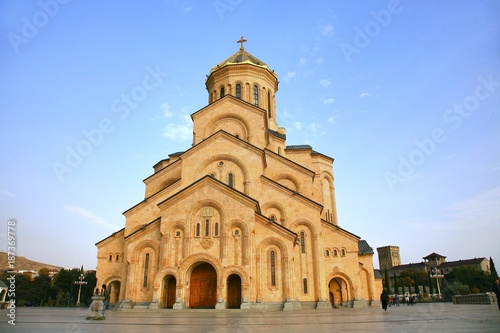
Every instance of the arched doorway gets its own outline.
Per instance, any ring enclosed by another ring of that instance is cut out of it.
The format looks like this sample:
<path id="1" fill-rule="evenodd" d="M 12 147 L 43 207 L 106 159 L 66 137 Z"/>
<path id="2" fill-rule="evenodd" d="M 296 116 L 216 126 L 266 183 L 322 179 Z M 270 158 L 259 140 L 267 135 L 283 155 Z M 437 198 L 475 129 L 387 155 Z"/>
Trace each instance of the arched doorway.
<path id="1" fill-rule="evenodd" d="M 116 280 L 109 283 L 108 288 L 110 295 L 110 299 L 109 303 L 112 304 L 116 304 L 119 300 L 121 282 Z"/>
<path id="2" fill-rule="evenodd" d="M 240 308 L 241 304 L 242 297 L 241 296 L 241 280 L 240 276 L 236 274 L 233 274 L 228 277 L 227 282 L 227 307 L 235 309 L 236 308 Z"/>
<path id="3" fill-rule="evenodd" d="M 333 278 L 329 283 L 329 294 L 330 302 L 332 306 L 338 306 L 342 305 L 343 301 L 342 290 L 342 280 L 335 278 Z"/>
<path id="4" fill-rule="evenodd" d="M 176 279 L 175 277 L 171 275 L 166 275 L 163 280 L 162 301 L 163 307 L 172 309 L 176 299 Z"/>
<path id="5" fill-rule="evenodd" d="M 190 308 L 215 308 L 217 297 L 217 275 L 214 267 L 207 263 L 202 263 L 193 269 L 190 279 L 190 300 L 189 298 Z"/>

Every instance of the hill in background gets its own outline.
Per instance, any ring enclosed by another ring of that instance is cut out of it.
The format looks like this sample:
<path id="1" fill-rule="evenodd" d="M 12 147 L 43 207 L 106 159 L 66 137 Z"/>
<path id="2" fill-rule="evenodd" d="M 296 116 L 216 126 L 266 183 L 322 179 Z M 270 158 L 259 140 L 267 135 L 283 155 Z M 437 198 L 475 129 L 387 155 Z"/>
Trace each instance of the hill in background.
<path id="1" fill-rule="evenodd" d="M 41 268 L 54 269 L 60 270 L 62 267 L 57 266 L 38 262 L 28 259 L 22 256 L 16 256 L 15 265 L 15 271 L 24 270 L 32 270 L 38 272 Z M 7 252 L 0 251 L 0 272 L 4 272 L 9 270 L 8 256 Z"/>

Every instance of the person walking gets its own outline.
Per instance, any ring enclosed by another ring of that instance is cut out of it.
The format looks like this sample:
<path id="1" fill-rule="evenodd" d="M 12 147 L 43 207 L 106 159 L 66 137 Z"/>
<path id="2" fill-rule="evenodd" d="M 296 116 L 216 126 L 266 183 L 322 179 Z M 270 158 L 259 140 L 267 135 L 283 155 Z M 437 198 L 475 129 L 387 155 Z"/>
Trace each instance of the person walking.
<path id="1" fill-rule="evenodd" d="M 396 307 L 399 307 L 399 297 L 396 293 L 394 297 L 394 302 Z"/>
<path id="2" fill-rule="evenodd" d="M 497 303 L 500 311 L 500 279 L 496 279 L 496 280 L 493 285 L 492 288 L 493 293 L 495 293 L 497 299 Z"/>
<path id="3" fill-rule="evenodd" d="M 105 315 L 106 308 L 109 302 L 110 298 L 110 294 L 108 290 L 107 289 L 105 284 L 102 285 L 102 290 L 101 292 L 104 297 L 103 302 L 102 316 L 104 317 Z"/>
<path id="4" fill-rule="evenodd" d="M 383 290 L 380 296 L 380 300 L 382 305 L 382 308 L 385 310 L 383 311 L 387 311 L 388 302 L 389 300 L 388 295 L 387 295 L 385 290 Z"/>

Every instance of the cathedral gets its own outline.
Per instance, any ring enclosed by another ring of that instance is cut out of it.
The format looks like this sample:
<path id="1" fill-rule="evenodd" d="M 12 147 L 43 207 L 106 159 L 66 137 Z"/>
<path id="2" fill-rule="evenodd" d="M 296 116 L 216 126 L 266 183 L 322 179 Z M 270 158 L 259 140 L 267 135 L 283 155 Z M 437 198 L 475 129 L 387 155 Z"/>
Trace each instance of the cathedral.
<path id="1" fill-rule="evenodd" d="M 336 207 L 333 166 L 333 158 L 316 151 L 310 145 L 286 145 L 286 129 L 278 125 L 276 115 L 276 94 L 278 90 L 278 76 L 267 64 L 246 51 L 242 36 L 238 52 L 211 68 L 205 83 L 208 93 L 208 104 L 191 115 L 193 126 L 192 146 L 188 150 L 173 153 L 153 166 L 154 173 L 145 179 L 145 199 L 124 212 L 126 220 L 125 227 L 97 243 L 97 279 L 99 285 L 106 284 L 111 294 L 110 304 L 118 310 L 133 309 L 230 309 L 292 310 L 343 307 L 363 307 L 377 305 L 382 286 L 380 273 L 373 266 L 373 250 L 366 241 L 339 226 Z"/>

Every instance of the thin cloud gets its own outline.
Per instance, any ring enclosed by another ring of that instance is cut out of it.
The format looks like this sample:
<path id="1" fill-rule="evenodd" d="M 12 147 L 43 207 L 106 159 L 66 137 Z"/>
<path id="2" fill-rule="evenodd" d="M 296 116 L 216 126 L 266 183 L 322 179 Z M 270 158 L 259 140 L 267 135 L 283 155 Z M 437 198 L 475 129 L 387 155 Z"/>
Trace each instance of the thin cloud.
<path id="1" fill-rule="evenodd" d="M 170 118 L 174 115 L 173 114 L 170 110 L 170 105 L 167 103 L 163 103 L 160 108 L 163 110 L 163 114 L 166 118 Z"/>
<path id="2" fill-rule="evenodd" d="M 90 211 L 84 208 L 76 206 L 70 205 L 64 205 L 63 207 L 66 211 L 77 215 L 84 218 L 89 221 L 96 224 L 115 229 L 116 229 L 120 227 L 116 225 L 108 222 L 103 218 L 96 215 Z"/>
<path id="3" fill-rule="evenodd" d="M 323 24 L 319 27 L 321 35 L 326 36 L 332 36 L 334 33 L 334 27 L 330 24 Z"/>
<path id="4" fill-rule="evenodd" d="M 310 130 L 310 131 L 315 133 L 319 130 L 321 126 L 320 125 L 315 123 L 312 123 L 308 125 L 308 130 Z"/>
<path id="5" fill-rule="evenodd" d="M 305 58 L 301 58 L 299 61 L 299 65 L 303 66 L 304 65 L 307 63 L 307 59 Z"/>
<path id="6" fill-rule="evenodd" d="M 320 57 L 316 59 L 316 63 L 319 65 L 321 65 L 323 63 L 324 59 L 321 55 Z"/>
<path id="7" fill-rule="evenodd" d="M 176 141 L 183 141 L 191 137 L 193 132 L 192 123 L 191 119 L 189 115 L 183 115 L 182 118 L 181 123 L 176 124 L 174 123 L 170 123 L 166 125 L 163 132 L 163 136 L 171 140 Z"/>
<path id="8" fill-rule="evenodd" d="M 5 195 L 3 196 L 14 197 L 14 194 L 6 190 L 0 189 L 0 194 Z"/>
<path id="9" fill-rule="evenodd" d="M 363 92 L 357 97 L 364 98 L 373 96 L 373 93 L 366 92 Z"/>
<path id="10" fill-rule="evenodd" d="M 290 72 L 289 70 L 284 78 L 285 83 L 286 82 L 288 82 L 292 79 L 296 77 L 296 72 L 294 71 Z"/>
<path id="11" fill-rule="evenodd" d="M 336 120 L 334 116 L 333 115 L 328 118 L 328 122 L 332 124 L 335 124 Z"/>
<path id="12" fill-rule="evenodd" d="M 319 81 L 319 84 L 323 87 L 328 87 L 330 85 L 331 81 L 327 79 L 323 79 Z"/>
<path id="13" fill-rule="evenodd" d="M 325 105 L 329 104 L 333 104 L 335 101 L 335 99 L 333 98 L 327 98 L 329 99 L 325 99 L 323 103 Z"/>

